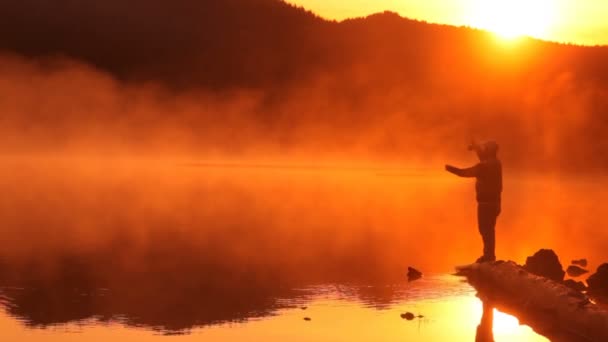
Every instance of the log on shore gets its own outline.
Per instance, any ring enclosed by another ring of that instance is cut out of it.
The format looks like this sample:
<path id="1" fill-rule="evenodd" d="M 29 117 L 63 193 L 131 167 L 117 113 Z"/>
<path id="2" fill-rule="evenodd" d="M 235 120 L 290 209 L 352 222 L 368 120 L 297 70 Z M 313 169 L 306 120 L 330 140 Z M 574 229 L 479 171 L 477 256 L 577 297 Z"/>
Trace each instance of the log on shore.
<path id="1" fill-rule="evenodd" d="M 514 262 L 497 261 L 493 263 L 478 263 L 458 268 L 458 275 L 465 276 L 470 284 L 477 290 L 480 297 L 485 303 L 490 303 L 500 310 L 518 317 L 522 323 L 527 324 L 539 333 L 555 341 L 608 341 L 608 312 L 591 301 L 587 296 L 560 283 L 530 273 Z"/>

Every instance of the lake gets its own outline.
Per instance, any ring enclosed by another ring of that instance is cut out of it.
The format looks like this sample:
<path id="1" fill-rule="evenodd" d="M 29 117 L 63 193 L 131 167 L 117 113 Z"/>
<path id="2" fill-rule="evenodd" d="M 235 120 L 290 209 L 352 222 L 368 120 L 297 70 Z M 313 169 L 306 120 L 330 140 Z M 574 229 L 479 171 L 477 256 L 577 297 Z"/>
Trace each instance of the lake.
<path id="1" fill-rule="evenodd" d="M 484 307 L 470 286 L 451 274 L 455 266 L 472 262 L 481 253 L 481 242 L 476 229 L 473 183 L 443 173 L 440 166 L 408 167 L 356 165 L 312 165 L 304 163 L 235 162 L 195 163 L 176 160 L 107 160 L 91 158 L 38 160 L 19 158 L 2 163 L 0 222 L 3 234 L 0 251 L 0 306 L 0 335 L 7 341 L 135 340 L 292 341 L 418 341 L 475 340 Z M 497 225 L 497 257 L 522 262 L 539 248 L 554 248 L 565 266 L 573 258 L 589 257 L 592 270 L 604 260 L 608 231 L 596 229 L 604 224 L 598 214 L 608 209 L 601 190 L 606 181 L 595 178 L 570 178 L 563 175 L 523 175 L 506 171 L 503 211 Z M 495 341 L 546 341 L 508 314 L 495 311 L 493 330 Z M 405 275 L 408 265 L 423 270 L 424 278 L 408 284 Z M 419 316 L 410 321 L 400 317 L 407 311 Z"/>

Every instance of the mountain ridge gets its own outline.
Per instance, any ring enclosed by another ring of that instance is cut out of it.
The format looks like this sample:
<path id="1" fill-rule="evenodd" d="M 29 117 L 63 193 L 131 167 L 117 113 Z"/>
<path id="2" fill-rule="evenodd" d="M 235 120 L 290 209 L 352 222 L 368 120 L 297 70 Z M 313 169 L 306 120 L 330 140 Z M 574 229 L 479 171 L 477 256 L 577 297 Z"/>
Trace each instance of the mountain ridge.
<path id="1" fill-rule="evenodd" d="M 336 57 L 335 47 L 346 48 L 353 35 L 362 40 L 370 32 L 398 37 L 415 40 L 415 36 L 421 33 L 435 32 L 429 39 L 443 40 L 450 39 L 455 46 L 463 39 L 486 39 L 490 33 L 473 28 L 436 24 L 405 18 L 393 12 L 384 12 L 338 22 L 325 20 L 311 12 L 280 0 L 245 0 L 209 1 L 178 0 L 173 2 L 132 0 L 120 2 L 111 1 L 103 2 L 61 0 L 50 3 L 40 0 L 24 0 L 19 2 L 0 5 L 0 18 L 9 29 L 0 34 L 0 50 L 12 52 L 34 58 L 63 55 L 91 64 L 124 80 L 157 80 L 171 85 L 202 86 L 211 88 L 231 86 L 257 87 L 298 80 L 301 76 L 337 67 L 335 58 L 350 62 L 343 56 Z M 534 44 L 558 44 L 547 46 L 589 49 L 585 47 L 533 40 Z M 348 52 L 350 56 L 358 54 L 357 50 Z"/>

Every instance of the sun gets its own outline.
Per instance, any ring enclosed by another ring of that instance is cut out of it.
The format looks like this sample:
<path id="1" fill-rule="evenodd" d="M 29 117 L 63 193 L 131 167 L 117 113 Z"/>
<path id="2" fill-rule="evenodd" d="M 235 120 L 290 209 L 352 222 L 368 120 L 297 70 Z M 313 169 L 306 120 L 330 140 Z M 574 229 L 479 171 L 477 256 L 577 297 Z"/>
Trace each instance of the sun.
<path id="1" fill-rule="evenodd" d="M 550 32 L 554 19 L 555 5 L 554 0 L 473 0 L 470 11 L 470 20 L 471 26 L 491 31 L 506 39 L 510 39 L 525 36 L 530 36 L 538 38 L 546 38 Z"/>

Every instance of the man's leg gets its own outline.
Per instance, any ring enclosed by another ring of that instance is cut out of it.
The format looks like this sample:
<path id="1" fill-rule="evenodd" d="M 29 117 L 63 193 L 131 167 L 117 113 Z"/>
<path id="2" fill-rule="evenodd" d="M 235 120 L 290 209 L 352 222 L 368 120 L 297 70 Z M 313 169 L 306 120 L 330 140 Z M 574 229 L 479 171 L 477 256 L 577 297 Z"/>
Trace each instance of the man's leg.
<path id="1" fill-rule="evenodd" d="M 483 259 L 492 261 L 495 260 L 495 228 L 497 216 L 499 212 L 498 206 L 494 204 L 484 203 L 480 203 L 478 206 L 478 221 L 479 231 L 482 237 L 484 246 L 483 251 Z"/>

